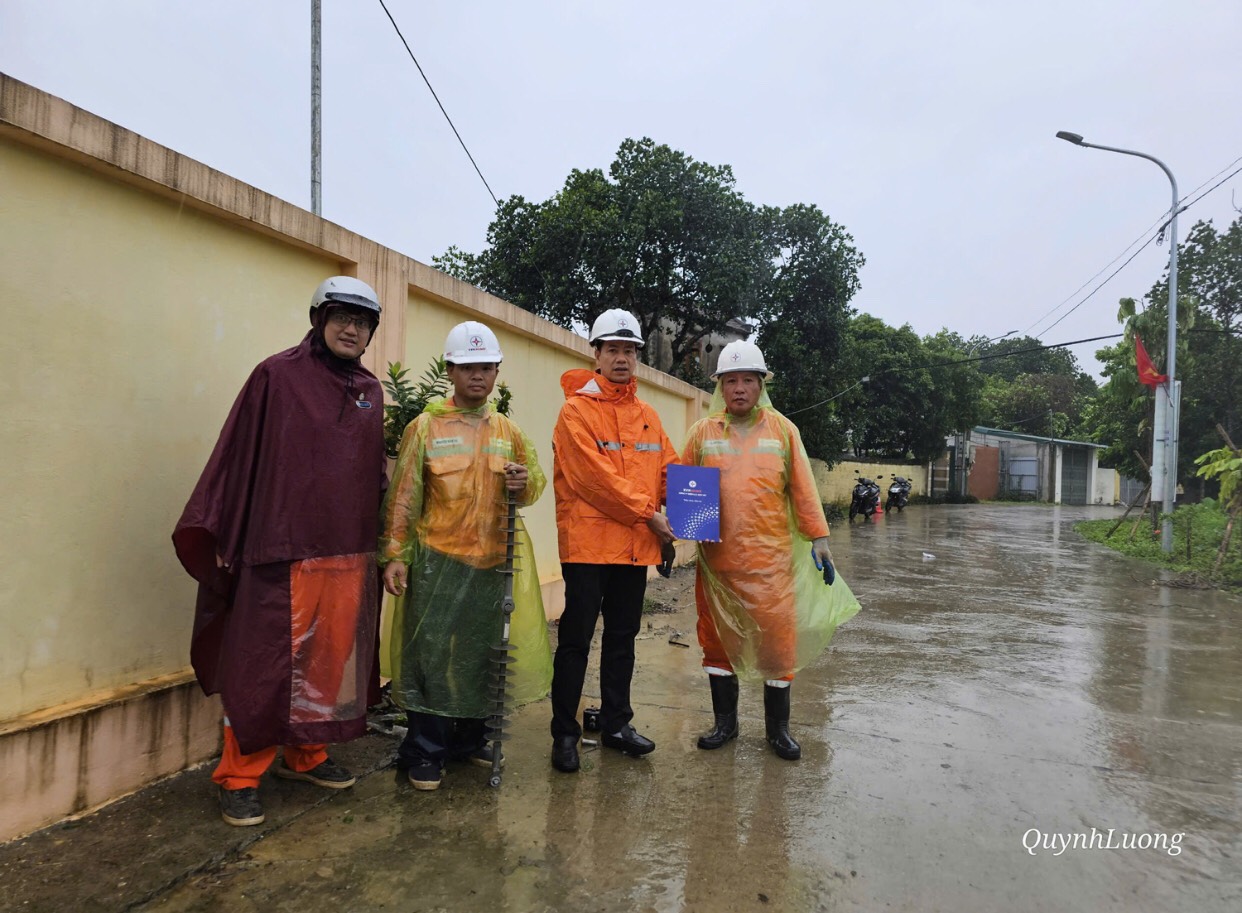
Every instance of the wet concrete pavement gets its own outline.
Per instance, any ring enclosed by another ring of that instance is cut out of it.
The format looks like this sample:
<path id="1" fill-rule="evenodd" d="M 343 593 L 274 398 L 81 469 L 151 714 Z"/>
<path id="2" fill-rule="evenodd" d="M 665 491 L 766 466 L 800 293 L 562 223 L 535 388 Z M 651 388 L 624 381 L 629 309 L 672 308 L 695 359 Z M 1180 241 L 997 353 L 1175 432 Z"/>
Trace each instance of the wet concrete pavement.
<path id="1" fill-rule="evenodd" d="M 718 752 L 698 751 L 693 742 L 710 721 L 710 704 L 694 634 L 692 572 L 655 584 L 649 594 L 677 611 L 652 616 L 639 644 L 634 696 L 637 725 L 660 746 L 645 760 L 587 748 L 579 775 L 560 775 L 549 767 L 546 701 L 515 714 L 503 787 L 489 790 L 481 768 L 452 766 L 439 792 L 418 793 L 383 763 L 393 746 L 376 736 L 342 749 L 344 759 L 373 772 L 351 790 L 329 796 L 303 784 L 264 782 L 271 821 L 261 832 L 228 828 L 216 816 L 206 770 L 193 771 L 68 828 L 54 828 L 0 849 L 0 871 L 13 909 L 458 911 L 1157 910 L 1235 911 L 1242 901 L 1242 601 L 1219 593 L 1152 586 L 1161 572 L 1086 542 L 1071 531 L 1072 519 L 1113 513 L 1102 509 L 999 506 L 913 508 L 870 525 L 835 523 L 832 550 L 865 607 L 794 685 L 792 729 L 804 747 L 800 763 L 781 762 L 764 746 L 760 687 L 743 686 L 741 738 Z M 680 631 L 689 649 L 668 643 Z"/>

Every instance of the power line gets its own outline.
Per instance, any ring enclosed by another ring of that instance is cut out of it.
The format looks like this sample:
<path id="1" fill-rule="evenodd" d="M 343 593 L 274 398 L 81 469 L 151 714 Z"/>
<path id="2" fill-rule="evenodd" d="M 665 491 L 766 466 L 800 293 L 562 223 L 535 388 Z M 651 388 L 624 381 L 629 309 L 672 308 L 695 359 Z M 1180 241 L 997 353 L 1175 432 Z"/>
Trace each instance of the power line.
<path id="1" fill-rule="evenodd" d="M 1063 348 L 1079 344 L 1094 342 L 1122 337 L 1125 333 L 1116 333 L 1059 343 L 1027 347 L 1006 352 L 977 356 L 920 366 L 903 370 L 918 370 L 950 366 L 966 364 L 1008 357 L 1019 354 L 1058 348 Z M 889 369 L 886 373 L 894 373 L 901 369 Z"/>
<path id="2" fill-rule="evenodd" d="M 1160 225 L 1165 216 L 1162 214 L 1119 254 L 1081 285 L 1073 292 L 1026 328 L 1024 334 L 1028 333 L 1033 328 L 1041 323 L 1078 295 L 1081 291 L 1129 252 L 1131 248 Z M 1150 244 L 1151 238 L 1146 243 Z"/>
<path id="3" fill-rule="evenodd" d="M 1187 203 L 1183 208 L 1187 208 L 1197 202 L 1209 193 L 1213 191 L 1242 171 L 1242 167 L 1239 167 L 1220 181 L 1194 199 Z"/>
<path id="4" fill-rule="evenodd" d="M 379 0 L 380 4 L 428 88 L 475 170 L 497 207 L 501 206 L 498 200 L 465 143 L 418 61 L 388 8 L 383 0 Z"/>
<path id="5" fill-rule="evenodd" d="M 1049 331 L 1066 316 L 1084 303 L 1105 285 L 1143 249 L 1149 245 L 1151 241 L 1161 237 L 1170 220 L 1166 214 L 1162 214 L 1119 254 L 1059 303 L 1027 327 L 1024 333 L 1028 333 L 1063 307 L 1110 267 L 1124 256 L 1136 244 L 1155 229 L 1155 233 L 1116 270 L 1105 280 L 1068 312 L 1051 325 L 1039 331 L 1040 335 Z M 1195 198 L 1187 201 L 1187 199 L 1230 168 L 1242 161 L 1241 155 L 1183 196 L 1179 203 L 1178 213 L 1183 212 L 1240 172 L 1242 168 L 1237 169 Z"/>
<path id="6" fill-rule="evenodd" d="M 1054 322 L 1039 332 L 1047 333 L 1089 300 L 1109 282 L 1160 235 L 1156 234 L 1151 237 L 1129 257 L 1101 283 Z"/>
<path id="7" fill-rule="evenodd" d="M 1059 343 L 1035 346 L 999 353 L 990 354 L 904 368 L 891 368 L 878 371 L 872 374 L 894 374 L 968 364 L 985 361 L 1038 351 L 1059 348 L 1122 337 L 1125 333 L 1116 333 Z M 782 413 L 788 417 L 829 403 L 870 379 L 870 375 L 825 400 L 798 409 Z"/>

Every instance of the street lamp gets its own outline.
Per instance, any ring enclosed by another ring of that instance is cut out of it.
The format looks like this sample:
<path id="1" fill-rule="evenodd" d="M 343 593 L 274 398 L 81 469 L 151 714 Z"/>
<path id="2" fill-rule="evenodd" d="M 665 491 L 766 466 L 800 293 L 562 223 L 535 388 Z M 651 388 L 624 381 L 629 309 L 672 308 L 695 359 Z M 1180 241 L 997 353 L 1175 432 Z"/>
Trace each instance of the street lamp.
<path id="1" fill-rule="evenodd" d="M 967 481 L 965 451 L 969 445 L 969 429 L 957 432 L 956 441 L 956 448 L 959 474 L 960 478 L 959 487 L 959 493 L 964 496 L 966 492 Z M 968 362 L 972 356 L 974 351 L 981 345 L 997 341 L 1015 334 L 1019 331 L 1015 329 L 993 338 L 980 340 L 968 346 L 966 353 Z"/>
<path id="2" fill-rule="evenodd" d="M 1081 135 L 1061 130 L 1055 136 L 1075 145 L 1144 158 L 1158 165 L 1169 179 L 1172 190 L 1170 229 L 1170 248 L 1166 367 L 1167 381 L 1163 388 L 1165 394 L 1163 403 L 1157 402 L 1157 419 L 1153 433 L 1152 490 L 1157 491 L 1157 486 L 1162 480 L 1162 552 L 1172 552 L 1173 538 L 1171 515 L 1175 505 L 1177 477 L 1178 409 L 1180 398 L 1175 380 L 1177 319 L 1177 220 L 1179 200 L 1176 181 L 1172 172 L 1163 162 L 1153 156 L 1141 152 L 1085 142 Z"/>

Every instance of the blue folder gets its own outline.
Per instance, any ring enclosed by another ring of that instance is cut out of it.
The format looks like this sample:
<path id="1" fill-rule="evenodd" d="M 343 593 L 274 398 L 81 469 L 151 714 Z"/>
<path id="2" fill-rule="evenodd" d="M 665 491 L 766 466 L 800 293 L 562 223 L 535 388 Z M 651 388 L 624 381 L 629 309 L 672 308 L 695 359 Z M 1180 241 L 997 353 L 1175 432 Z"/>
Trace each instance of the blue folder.
<path id="1" fill-rule="evenodd" d="M 720 542 L 720 471 L 716 468 L 673 464 L 667 468 L 667 487 L 666 508 L 671 527 L 678 538 L 686 540 Z"/>

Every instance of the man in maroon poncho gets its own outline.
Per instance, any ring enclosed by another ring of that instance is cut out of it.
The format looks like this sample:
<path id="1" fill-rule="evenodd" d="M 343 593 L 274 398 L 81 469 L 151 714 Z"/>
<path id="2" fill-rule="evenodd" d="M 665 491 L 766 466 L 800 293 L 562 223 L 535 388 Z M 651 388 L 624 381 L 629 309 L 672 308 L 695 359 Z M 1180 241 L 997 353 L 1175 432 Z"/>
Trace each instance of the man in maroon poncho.
<path id="1" fill-rule="evenodd" d="M 386 483 L 381 387 L 359 361 L 378 324 L 381 307 L 370 285 L 341 275 L 319 285 L 309 309 L 312 328 L 299 345 L 264 360 L 251 374 L 229 414 L 215 448 L 172 536 L 177 556 L 199 585 L 191 652 L 192 665 L 206 694 L 220 693 L 225 713 L 223 755 L 214 774 L 223 820 L 239 827 L 264 821 L 257 785 L 282 745 L 285 753 L 275 775 L 337 789 L 353 786 L 355 777 L 328 758 L 324 745 L 362 736 L 369 689 L 373 676 L 379 593 L 375 555 L 381 498 Z"/>

